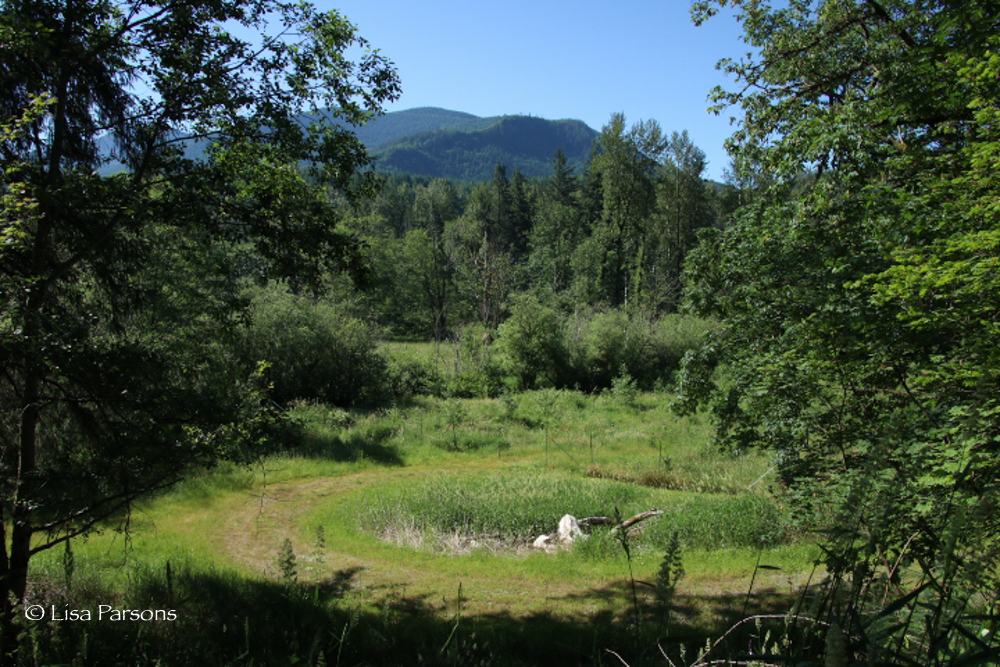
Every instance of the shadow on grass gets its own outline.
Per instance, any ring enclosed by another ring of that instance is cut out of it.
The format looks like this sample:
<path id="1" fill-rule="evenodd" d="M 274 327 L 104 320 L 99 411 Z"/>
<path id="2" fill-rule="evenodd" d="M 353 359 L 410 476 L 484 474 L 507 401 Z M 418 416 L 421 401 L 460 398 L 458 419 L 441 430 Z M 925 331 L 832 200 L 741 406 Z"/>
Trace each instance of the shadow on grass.
<path id="1" fill-rule="evenodd" d="M 354 462 L 366 459 L 385 466 L 403 466 L 404 462 L 396 447 L 386 443 L 395 435 L 395 427 L 383 424 L 377 424 L 367 428 L 340 435 L 321 434 L 307 431 L 302 437 L 298 452 L 305 456 L 332 460 L 340 462 Z"/>
<path id="2" fill-rule="evenodd" d="M 622 656 L 631 667 L 666 664 L 658 644 L 673 656 L 677 665 L 691 663 L 699 646 L 740 619 L 744 597 L 678 598 L 674 610 L 676 620 L 667 635 L 649 594 L 640 602 L 641 621 L 636 623 L 630 590 L 624 582 L 582 590 L 574 595 L 552 599 L 552 612 L 515 616 L 505 612 L 473 616 L 462 614 L 460 600 L 400 593 L 399 589 L 362 591 L 360 596 L 369 601 L 363 608 L 344 600 L 346 592 L 357 587 L 358 568 L 341 570 L 319 584 L 284 583 L 228 573 L 186 570 L 146 572 L 112 603 L 117 607 L 141 610 L 173 610 L 176 620 L 111 622 L 104 620 L 39 624 L 26 633 L 24 655 L 33 657 L 24 664 L 135 665 L 504 665 L 572 666 L 581 665 L 621 665 L 608 649 Z M 787 597 L 763 591 L 754 597 L 748 613 L 777 612 L 791 605 Z M 563 600 L 595 602 L 590 612 L 569 617 L 558 613 Z M 733 647 L 751 646 L 760 628 L 749 627 L 750 634 L 732 637 Z M 95 609 L 106 600 L 73 600 L 73 607 Z M 704 619 L 706 614 L 717 620 L 707 624 L 691 624 L 688 619 Z M 682 653 L 689 659 L 678 663 Z"/>

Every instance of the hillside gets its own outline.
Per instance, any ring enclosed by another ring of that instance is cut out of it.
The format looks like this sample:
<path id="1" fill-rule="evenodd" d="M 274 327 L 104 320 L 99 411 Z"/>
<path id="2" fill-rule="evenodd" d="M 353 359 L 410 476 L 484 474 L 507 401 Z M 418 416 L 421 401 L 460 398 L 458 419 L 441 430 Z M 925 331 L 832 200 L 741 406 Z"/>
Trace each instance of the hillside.
<path id="1" fill-rule="evenodd" d="M 462 123 L 447 125 L 433 131 L 402 137 L 386 144 L 369 147 L 377 159 L 377 168 L 381 171 L 478 181 L 489 180 L 498 162 L 503 162 L 509 171 L 518 170 L 527 177 L 546 176 L 552 172 L 552 158 L 558 148 L 563 150 L 571 166 L 580 170 L 584 165 L 597 132 L 578 120 L 562 120 L 554 121 L 528 116 L 503 116 L 483 119 L 471 118 Z M 392 113 L 377 122 L 393 122 Z"/>
<path id="2" fill-rule="evenodd" d="M 376 169 L 389 173 L 406 173 L 418 176 L 448 178 L 478 182 L 491 179 L 497 163 L 503 162 L 511 173 L 516 169 L 528 178 L 551 175 L 553 154 L 560 148 L 566 153 L 568 165 L 582 172 L 594 138 L 599 134 L 580 120 L 550 120 L 529 116 L 503 116 L 483 118 L 467 113 L 431 107 L 424 107 L 385 114 L 353 130 L 376 160 Z M 184 143 L 184 156 L 198 160 L 209 144 L 208 139 Z M 111 137 L 106 136 L 100 140 L 102 153 L 111 154 L 113 145 Z M 119 162 L 111 162 L 102 169 L 102 173 L 113 173 L 123 168 Z M 307 114 L 301 118 L 306 126 L 315 116 Z"/>
<path id="3" fill-rule="evenodd" d="M 485 126 L 483 119 L 467 113 L 431 107 L 423 107 L 389 113 L 377 118 L 366 125 L 354 130 L 358 138 L 371 150 L 414 136 L 446 129 L 473 129 L 476 125 Z"/>

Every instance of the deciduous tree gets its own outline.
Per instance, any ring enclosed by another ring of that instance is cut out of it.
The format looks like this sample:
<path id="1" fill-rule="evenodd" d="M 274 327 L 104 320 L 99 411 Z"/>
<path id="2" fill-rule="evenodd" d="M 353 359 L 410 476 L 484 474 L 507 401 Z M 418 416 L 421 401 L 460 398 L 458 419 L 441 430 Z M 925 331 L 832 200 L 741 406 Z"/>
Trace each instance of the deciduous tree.
<path id="1" fill-rule="evenodd" d="M 1000 535 L 996 507 L 1000 501 L 998 371 L 996 316 L 999 310 L 997 209 L 997 34 L 1000 18 L 991 3 L 972 1 L 845 0 L 814 2 L 793 0 L 776 9 L 759 2 L 696 3 L 700 18 L 720 4 L 736 6 L 756 56 L 723 64 L 740 82 L 736 92 L 718 91 L 719 102 L 741 104 L 746 117 L 731 143 L 737 157 L 761 173 L 759 192 L 731 226 L 697 249 L 688 279 L 698 310 L 723 319 L 723 332 L 683 369 L 685 398 L 711 404 L 720 442 L 732 447 L 763 446 L 778 450 L 781 473 L 805 515 L 834 532 L 827 563 L 834 582 L 855 583 L 831 598 L 829 612 L 840 617 L 857 658 L 913 664 L 950 664 L 995 659 L 998 647 L 992 633 L 970 638 L 979 626 L 966 622 L 971 604 L 988 613 L 996 601 Z M 893 629 L 881 634 L 859 619 L 869 593 L 880 588 L 902 598 L 880 612 Z M 712 384 L 701 362 L 726 362 L 730 375 L 725 384 Z"/>
<path id="2" fill-rule="evenodd" d="M 604 250 L 600 270 L 604 275 L 604 285 L 608 302 L 613 305 L 626 304 L 629 300 L 629 289 L 632 288 L 632 300 L 637 301 L 636 288 L 641 282 L 641 272 L 648 223 L 655 207 L 655 183 L 657 172 L 666 144 L 661 128 L 656 121 L 641 121 L 627 129 L 624 114 L 614 114 L 597 139 L 596 153 L 590 167 L 600 178 L 603 201 L 603 216 L 592 232 Z"/>
<path id="3" fill-rule="evenodd" d="M 25 596 L 31 558 L 121 513 L 141 494 L 174 482 L 190 463 L 213 461 L 253 423 L 255 411 L 247 380 L 234 370 L 224 343 L 238 309 L 241 278 L 285 275 L 299 286 L 315 284 L 328 268 L 360 267 L 348 241 L 333 230 L 333 210 L 298 170 L 307 167 L 312 179 L 352 198 L 372 185 L 355 174 L 369 159 L 346 126 L 365 121 L 398 92 L 395 71 L 339 14 L 317 12 L 311 5 L 271 0 L 204 0 L 180 3 L 89 0 L 11 0 L 0 5 L 0 119 L 27 118 L 2 137 L 3 244 L 0 248 L 0 424 L 2 479 L 0 578 L 4 660 L 13 661 L 19 642 L 18 609 Z M 188 139 L 212 143 L 207 160 L 185 160 L 181 148 Z M 302 114 L 328 108 L 315 122 Z M 345 54 L 360 47 L 360 59 L 353 63 Z"/>

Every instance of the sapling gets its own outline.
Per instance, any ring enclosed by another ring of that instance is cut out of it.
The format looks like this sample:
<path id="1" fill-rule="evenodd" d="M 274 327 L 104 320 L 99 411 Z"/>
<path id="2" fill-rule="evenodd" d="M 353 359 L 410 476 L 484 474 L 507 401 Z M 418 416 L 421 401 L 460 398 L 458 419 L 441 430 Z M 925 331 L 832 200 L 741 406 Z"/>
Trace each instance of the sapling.
<path id="1" fill-rule="evenodd" d="M 278 564 L 283 580 L 286 584 L 293 584 L 297 579 L 297 571 L 296 558 L 291 540 L 286 538 L 283 543 L 279 552 Z"/>

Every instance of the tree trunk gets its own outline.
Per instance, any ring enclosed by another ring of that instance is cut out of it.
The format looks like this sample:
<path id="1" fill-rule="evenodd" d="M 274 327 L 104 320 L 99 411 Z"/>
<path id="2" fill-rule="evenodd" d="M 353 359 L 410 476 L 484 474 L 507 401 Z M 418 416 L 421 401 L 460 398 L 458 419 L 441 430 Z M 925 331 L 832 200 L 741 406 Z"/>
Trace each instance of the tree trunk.
<path id="1" fill-rule="evenodd" d="M 3 531 L 3 554 L 0 558 L 0 576 L 4 583 L 2 589 L 4 597 L 0 625 L 3 635 L 0 644 L 0 665 L 16 665 L 21 628 L 18 617 L 25 595 L 33 529 L 31 513 L 31 499 L 34 494 L 36 466 L 36 442 L 39 417 L 39 377 L 32 361 L 26 377 L 20 420 L 18 469 L 11 513 L 11 527 L 9 548 L 6 539 L 6 530 Z"/>

